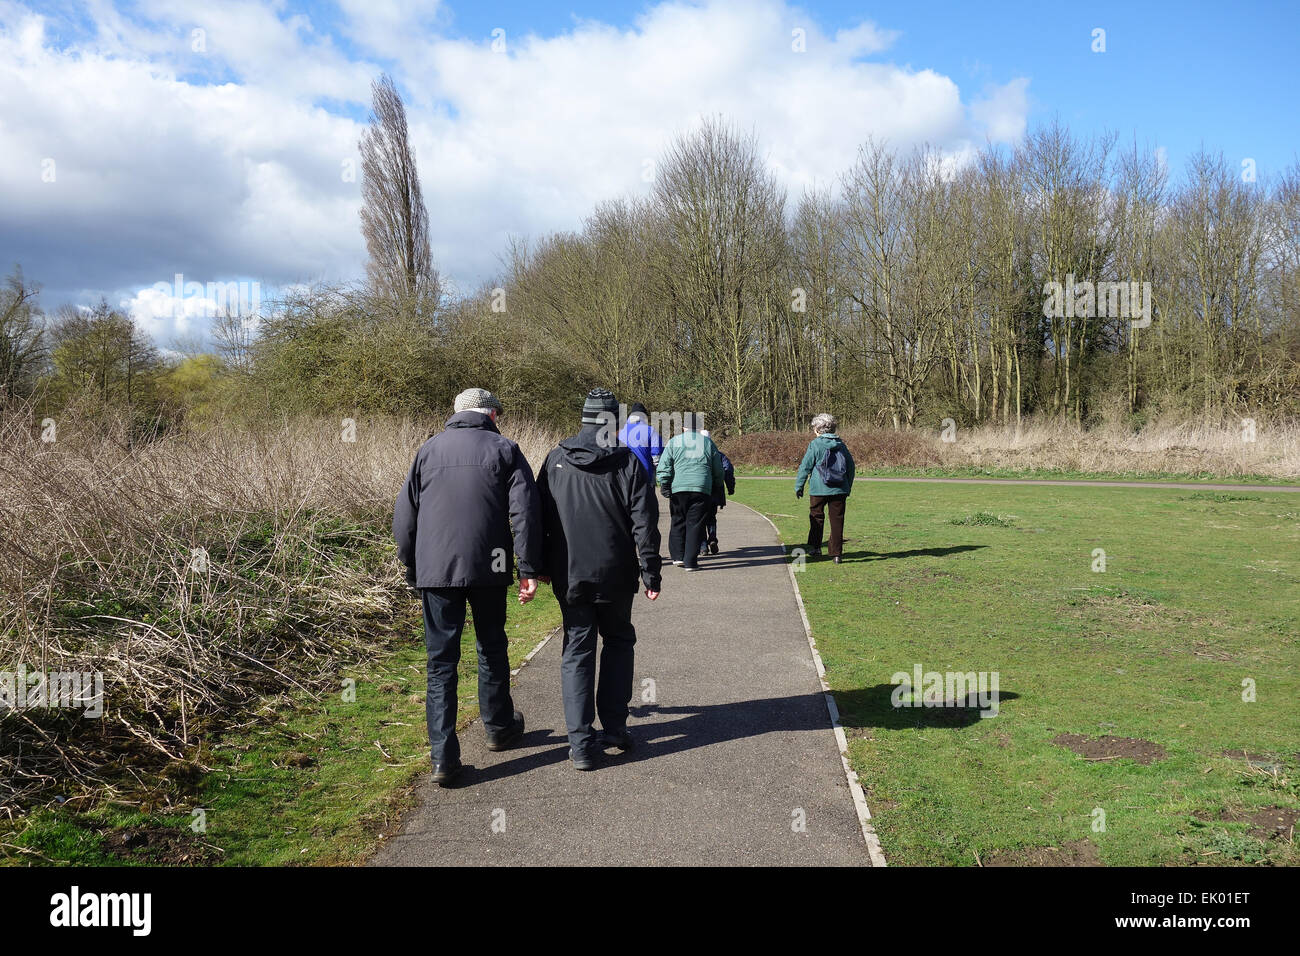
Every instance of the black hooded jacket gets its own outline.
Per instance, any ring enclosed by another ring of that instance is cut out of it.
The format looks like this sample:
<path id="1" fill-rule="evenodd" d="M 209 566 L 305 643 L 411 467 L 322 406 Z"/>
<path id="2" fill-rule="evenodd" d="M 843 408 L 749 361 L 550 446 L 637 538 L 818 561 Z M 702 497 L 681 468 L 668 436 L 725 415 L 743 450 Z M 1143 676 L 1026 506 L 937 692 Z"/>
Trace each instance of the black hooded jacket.
<path id="1" fill-rule="evenodd" d="M 607 448 L 599 439 L 601 427 L 592 425 L 562 442 L 548 454 L 537 480 L 542 503 L 546 573 L 551 576 L 556 595 L 568 603 L 589 603 L 621 598 L 638 590 L 638 577 L 647 589 L 659 591 L 661 566 L 657 500 L 646 472 L 628 448 L 616 445 Z"/>
<path id="2" fill-rule="evenodd" d="M 538 577 L 542 546 L 539 498 L 532 471 L 518 445 L 499 434 L 489 415 L 465 410 L 448 419 L 445 430 L 429 438 L 417 452 L 410 473 L 396 501 L 393 528 L 399 558 L 408 568 L 407 581 L 417 588 L 507 586 L 514 580 L 512 552 L 518 556 L 519 577 Z"/>

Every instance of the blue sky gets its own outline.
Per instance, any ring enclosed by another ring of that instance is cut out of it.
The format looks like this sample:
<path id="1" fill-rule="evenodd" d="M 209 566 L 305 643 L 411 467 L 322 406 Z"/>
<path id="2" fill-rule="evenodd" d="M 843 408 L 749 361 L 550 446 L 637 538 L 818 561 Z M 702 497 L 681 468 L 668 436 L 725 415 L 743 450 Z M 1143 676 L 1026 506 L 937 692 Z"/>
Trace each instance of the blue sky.
<path id="1" fill-rule="evenodd" d="M 1125 140 L 1163 144 L 1175 172 L 1202 146 L 1232 157 L 1255 157 L 1262 172 L 1279 170 L 1300 158 L 1300 2 L 1063 2 L 1059 0 L 1026 0 L 865 3 L 826 0 L 799 4 L 827 32 L 869 20 L 900 35 L 887 52 L 872 58 L 936 71 L 973 86 L 1029 78 L 1031 123 L 1058 116 L 1076 132 L 1114 130 Z M 571 30 L 578 20 L 594 20 L 627 29 L 652 4 L 615 2 L 452 2 L 442 21 L 448 34 L 485 42 L 494 28 L 553 37 Z M 1105 29 L 1106 52 L 1093 53 L 1093 29 Z M 331 3 L 309 3 L 305 9 L 331 11 Z"/>
<path id="2" fill-rule="evenodd" d="M 1197 148 L 1220 151 L 1235 165 L 1250 157 L 1264 178 L 1300 158 L 1294 97 L 1300 88 L 1300 3 L 857 3 L 721 0 L 657 3 L 471 3 L 435 0 L 130 0 L 0 0 L 0 269 L 15 261 L 45 287 L 45 306 L 107 298 L 125 304 L 160 341 L 205 330 L 201 311 L 149 290 L 179 274 L 199 283 L 257 279 L 268 295 L 293 283 L 355 280 L 364 272 L 355 176 L 349 179 L 372 79 L 386 69 L 405 93 L 440 269 L 462 293 L 493 280 L 510 238 L 576 228 L 599 200 L 646 193 L 655 156 L 702 117 L 720 113 L 756 133 L 793 201 L 806 186 L 831 186 L 869 135 L 905 148 L 925 141 L 960 159 L 987 141 L 1013 146 L 1027 127 L 1058 118 L 1079 135 L 1114 130 L 1125 141 L 1164 151 L 1175 179 Z M 494 54 L 489 44 L 495 29 L 505 30 L 506 48 Z M 791 30 L 804 29 L 806 49 L 792 51 Z M 1097 28 L 1105 31 L 1105 52 L 1092 52 Z"/>
<path id="3" fill-rule="evenodd" d="M 1300 158 L 1300 2 L 1062 2 L 1058 0 L 1002 0 L 992 3 L 913 0 L 904 3 L 870 4 L 826 0 L 800 4 L 826 30 L 850 26 L 866 18 L 900 36 L 879 59 L 936 71 L 973 86 L 1029 77 L 1031 123 L 1057 117 L 1078 132 L 1110 130 L 1165 146 L 1175 172 L 1202 145 L 1229 157 L 1255 157 L 1262 172 L 1281 169 Z M 487 37 L 493 27 L 550 35 L 571 29 L 576 18 L 591 18 L 621 26 L 631 25 L 646 3 L 453 3 L 451 29 L 467 37 Z M 1093 53 L 1093 29 L 1105 29 L 1106 52 Z"/>

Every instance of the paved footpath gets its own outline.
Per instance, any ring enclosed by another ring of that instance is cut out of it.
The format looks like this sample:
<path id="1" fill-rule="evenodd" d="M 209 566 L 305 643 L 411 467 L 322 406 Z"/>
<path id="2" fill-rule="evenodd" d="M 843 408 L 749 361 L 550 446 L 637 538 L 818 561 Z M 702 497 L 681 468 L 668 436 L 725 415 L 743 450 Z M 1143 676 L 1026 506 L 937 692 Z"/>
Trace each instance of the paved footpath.
<path id="1" fill-rule="evenodd" d="M 702 559 L 700 573 L 666 566 L 662 596 L 653 603 L 638 595 L 633 616 L 638 635 L 631 726 L 638 746 L 589 774 L 574 770 L 568 761 L 559 672 L 562 639 L 556 635 L 519 673 L 512 693 L 528 724 L 522 744 L 501 754 L 487 751 L 478 721 L 460 734 L 466 771 L 455 788 L 441 789 L 423 777 L 418 804 L 370 862 L 379 865 L 871 865 L 781 545 L 768 521 L 734 501 L 720 513 L 721 554 Z M 667 508 L 662 506 L 663 553 L 667 553 Z"/>

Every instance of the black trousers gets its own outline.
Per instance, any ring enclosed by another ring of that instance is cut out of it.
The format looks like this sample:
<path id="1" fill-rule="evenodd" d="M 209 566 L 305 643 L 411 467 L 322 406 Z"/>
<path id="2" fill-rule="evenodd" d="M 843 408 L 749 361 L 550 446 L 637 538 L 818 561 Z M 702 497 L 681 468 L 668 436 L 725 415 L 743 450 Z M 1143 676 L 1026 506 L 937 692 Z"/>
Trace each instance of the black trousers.
<path id="1" fill-rule="evenodd" d="M 828 510 L 830 518 L 830 530 L 828 550 L 829 555 L 833 557 L 841 555 L 843 546 L 843 527 L 847 495 L 839 494 L 826 496 L 810 495 L 810 526 L 807 544 L 808 552 L 818 552 L 821 548 L 824 526 L 824 510 Z"/>
<path id="2" fill-rule="evenodd" d="M 483 587 L 429 588 L 421 589 L 427 656 L 426 715 L 433 764 L 456 764 L 460 758 L 460 747 L 456 732 L 458 669 L 467 601 L 472 612 L 477 645 L 479 709 L 487 732 L 493 735 L 508 731 L 513 721 L 513 703 L 510 691 L 510 670 L 505 627 L 507 588 L 500 586 Z"/>
<path id="3" fill-rule="evenodd" d="M 704 543 L 716 545 L 718 543 L 717 526 L 717 517 L 719 506 L 716 500 L 711 500 L 707 515 L 705 520 L 704 533 L 702 539 L 702 547 Z"/>
<path id="4" fill-rule="evenodd" d="M 700 545 L 705 533 L 705 525 L 712 500 L 710 495 L 699 492 L 676 492 L 671 495 L 670 506 L 671 521 L 669 539 L 670 559 L 675 562 L 681 561 L 685 567 L 695 567 L 698 562 Z"/>
<path id="5" fill-rule="evenodd" d="M 594 754 L 598 748 L 593 723 L 597 715 L 604 731 L 618 732 L 626 727 L 633 687 L 635 630 L 630 620 L 634 594 L 608 602 L 573 604 L 560 600 L 564 631 L 561 671 L 564 707 L 569 743 L 575 754 Z M 597 687 L 597 634 L 604 640 L 599 659 L 599 679 Z"/>

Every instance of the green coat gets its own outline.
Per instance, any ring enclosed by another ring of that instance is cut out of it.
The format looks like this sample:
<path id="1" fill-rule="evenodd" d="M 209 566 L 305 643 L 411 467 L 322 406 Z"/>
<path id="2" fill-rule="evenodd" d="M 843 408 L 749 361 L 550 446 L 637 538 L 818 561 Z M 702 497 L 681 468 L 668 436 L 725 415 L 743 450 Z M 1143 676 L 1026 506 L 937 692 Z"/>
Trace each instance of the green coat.
<path id="1" fill-rule="evenodd" d="M 668 487 L 672 493 L 693 491 L 711 495 L 713 487 L 723 487 L 724 473 L 720 454 L 712 440 L 696 431 L 688 431 L 673 437 L 666 445 L 658 463 L 657 480 L 661 487 Z"/>
<path id="2" fill-rule="evenodd" d="M 847 497 L 850 493 L 855 473 L 855 463 L 846 446 L 836 434 L 827 432 L 815 437 L 810 443 L 800 465 L 795 482 L 796 495 L 802 491 L 807 481 L 810 495 L 824 496 L 842 494 Z M 841 446 L 846 462 L 846 476 L 843 486 L 833 487 L 826 485 L 822 479 L 817 467 L 825 458 L 829 450 L 836 445 Z"/>

